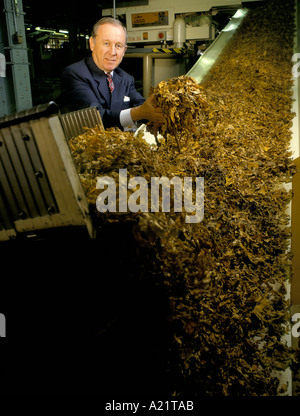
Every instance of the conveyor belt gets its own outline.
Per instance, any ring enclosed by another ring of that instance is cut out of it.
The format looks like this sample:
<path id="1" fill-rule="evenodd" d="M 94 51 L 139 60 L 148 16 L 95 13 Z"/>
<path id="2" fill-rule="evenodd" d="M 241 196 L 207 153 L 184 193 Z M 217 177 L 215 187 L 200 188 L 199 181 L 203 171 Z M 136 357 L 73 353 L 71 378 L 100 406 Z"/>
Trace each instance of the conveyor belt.
<path id="1" fill-rule="evenodd" d="M 243 20 L 248 13 L 249 9 L 239 9 L 227 25 L 216 39 L 200 58 L 186 75 L 193 77 L 199 83 L 201 83 L 218 58 L 230 41 Z M 293 94 L 294 101 L 293 108 L 295 115 L 293 122 L 291 146 L 290 147 L 293 154 L 293 158 L 299 158 L 299 133 L 298 102 L 299 95 L 298 84 L 298 77 L 294 77 Z M 284 385 L 288 386 L 286 393 L 289 397 L 292 393 L 291 387 L 292 389 L 291 371 L 289 367 L 284 371 L 278 372 L 279 382 L 280 386 Z M 283 343 L 291 344 L 291 334 L 287 332 L 287 333 L 283 339 Z M 290 284 L 286 282 L 287 298 L 290 298 Z M 299 45 L 295 42 L 296 47 L 295 52 L 299 52 Z M 286 189 L 290 190 L 291 184 L 286 185 Z M 294 239 L 297 238 L 296 233 L 292 233 Z M 288 208 L 291 209 L 291 204 Z M 293 211 L 296 211 L 295 206 Z"/>
<path id="2" fill-rule="evenodd" d="M 199 59 L 186 75 L 190 76 L 196 79 L 199 84 L 215 62 L 224 49 L 244 18 L 248 14 L 248 9 L 239 9 L 231 19 L 215 40 Z"/>

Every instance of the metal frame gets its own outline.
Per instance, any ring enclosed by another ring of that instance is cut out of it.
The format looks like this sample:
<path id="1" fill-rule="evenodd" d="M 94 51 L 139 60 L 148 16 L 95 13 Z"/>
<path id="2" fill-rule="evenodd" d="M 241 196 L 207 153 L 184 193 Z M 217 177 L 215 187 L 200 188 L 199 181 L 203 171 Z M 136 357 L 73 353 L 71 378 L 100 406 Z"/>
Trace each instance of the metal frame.
<path id="1" fill-rule="evenodd" d="M 75 226 L 86 227 L 90 237 L 94 238 L 94 232 L 87 202 L 68 145 L 61 123 L 58 107 L 53 102 L 46 105 L 38 107 L 0 119 L 0 241 L 16 238 L 21 233 L 28 233 L 38 230 L 60 227 Z"/>
<path id="2" fill-rule="evenodd" d="M 0 91 L 2 91 L 4 99 L 0 109 L 0 117 L 16 111 L 23 111 L 32 107 L 32 101 L 30 77 L 29 69 L 28 54 L 26 40 L 22 0 L 3 0 L 5 19 L 1 17 L 0 44 L 0 52 L 9 51 L 9 58 L 6 56 L 6 77 L 0 78 Z"/>

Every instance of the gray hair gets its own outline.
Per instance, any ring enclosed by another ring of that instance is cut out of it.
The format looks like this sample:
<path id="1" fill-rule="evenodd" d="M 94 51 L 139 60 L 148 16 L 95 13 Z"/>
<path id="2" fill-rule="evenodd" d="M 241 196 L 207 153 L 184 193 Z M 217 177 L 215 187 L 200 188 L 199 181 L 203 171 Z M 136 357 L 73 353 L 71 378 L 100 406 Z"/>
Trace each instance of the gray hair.
<path id="1" fill-rule="evenodd" d="M 127 42 L 127 32 L 126 28 L 122 23 L 122 22 L 118 20 L 111 17 L 103 17 L 95 23 L 92 29 L 92 35 L 91 33 L 92 38 L 95 38 L 97 35 L 98 28 L 102 25 L 109 23 L 110 24 L 121 27 L 124 30 L 126 39 L 126 44 Z"/>

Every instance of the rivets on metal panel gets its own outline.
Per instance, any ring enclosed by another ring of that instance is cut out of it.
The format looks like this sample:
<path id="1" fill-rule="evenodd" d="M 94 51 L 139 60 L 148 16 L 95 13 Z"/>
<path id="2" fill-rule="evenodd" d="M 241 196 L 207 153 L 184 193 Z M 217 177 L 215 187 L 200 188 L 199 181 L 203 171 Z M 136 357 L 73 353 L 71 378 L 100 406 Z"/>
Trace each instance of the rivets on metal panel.
<path id="1" fill-rule="evenodd" d="M 20 211 L 19 214 L 18 214 L 21 219 L 25 219 L 27 216 L 26 212 L 24 211 Z"/>
<path id="2" fill-rule="evenodd" d="M 48 207 L 47 210 L 50 215 L 54 213 L 55 213 L 55 207 L 52 205 Z"/>
<path id="3" fill-rule="evenodd" d="M 43 177 L 43 173 L 41 171 L 37 171 L 36 170 L 35 175 L 37 178 L 42 178 Z"/>

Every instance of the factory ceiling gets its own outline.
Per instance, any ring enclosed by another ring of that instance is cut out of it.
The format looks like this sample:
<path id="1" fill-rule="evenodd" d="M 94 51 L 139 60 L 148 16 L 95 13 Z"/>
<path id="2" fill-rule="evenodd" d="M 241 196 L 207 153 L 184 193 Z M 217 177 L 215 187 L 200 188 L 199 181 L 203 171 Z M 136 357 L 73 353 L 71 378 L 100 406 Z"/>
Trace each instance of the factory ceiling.
<path id="1" fill-rule="evenodd" d="M 86 28 L 90 29 L 95 22 L 95 16 L 97 18 L 102 16 L 102 9 L 111 8 L 113 7 L 113 0 L 86 0 L 81 3 L 77 3 L 72 0 L 53 0 L 45 5 L 45 3 L 38 0 L 23 0 L 23 7 L 25 14 L 25 23 L 28 25 L 37 26 L 45 28 L 60 29 L 69 25 L 70 24 L 75 24 L 82 29 Z M 149 0 L 129 0 L 125 1 L 116 1 L 117 7 L 139 6 L 148 4 Z"/>

